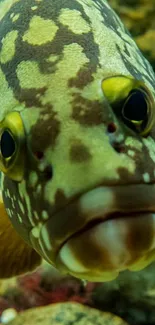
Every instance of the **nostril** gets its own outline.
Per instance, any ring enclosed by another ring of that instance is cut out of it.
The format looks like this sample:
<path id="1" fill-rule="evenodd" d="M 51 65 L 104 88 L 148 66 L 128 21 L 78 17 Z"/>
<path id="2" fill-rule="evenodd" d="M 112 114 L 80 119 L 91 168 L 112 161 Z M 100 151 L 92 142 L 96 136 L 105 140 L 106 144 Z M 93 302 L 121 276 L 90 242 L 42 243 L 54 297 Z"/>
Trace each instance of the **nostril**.
<path id="1" fill-rule="evenodd" d="M 43 152 L 39 151 L 35 152 L 35 155 L 37 159 L 41 160 L 44 156 Z"/>
<path id="2" fill-rule="evenodd" d="M 53 169 L 51 165 L 50 165 L 46 166 L 46 167 L 43 172 L 44 177 L 46 180 L 50 180 L 53 176 Z"/>
<path id="3" fill-rule="evenodd" d="M 53 170 L 52 166 L 47 164 L 44 158 L 44 152 L 40 151 L 35 151 L 34 154 L 37 159 L 38 161 L 39 159 L 38 164 L 39 164 L 38 167 L 40 171 L 40 175 L 41 179 L 45 181 L 50 180 L 53 176 Z"/>
<path id="4" fill-rule="evenodd" d="M 115 123 L 112 122 L 111 124 L 110 122 L 107 128 L 108 133 L 112 133 L 116 132 L 116 127 Z"/>
<path id="5" fill-rule="evenodd" d="M 111 145 L 114 149 L 116 152 L 120 153 L 124 153 L 125 151 L 124 141 L 124 137 L 122 133 L 121 135 L 119 132 L 119 130 L 114 122 L 112 122 L 108 124 L 107 128 L 107 132 L 109 137 L 109 141 Z"/>
<path id="6" fill-rule="evenodd" d="M 113 146 L 116 152 L 121 153 L 125 153 L 125 147 L 120 145 L 114 144 Z"/>

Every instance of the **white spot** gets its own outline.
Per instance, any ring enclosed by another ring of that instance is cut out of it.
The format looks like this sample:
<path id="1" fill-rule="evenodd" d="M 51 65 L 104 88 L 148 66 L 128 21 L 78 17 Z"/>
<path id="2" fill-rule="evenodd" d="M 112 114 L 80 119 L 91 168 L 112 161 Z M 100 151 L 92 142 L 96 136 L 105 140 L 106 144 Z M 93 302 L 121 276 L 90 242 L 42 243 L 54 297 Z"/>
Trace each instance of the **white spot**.
<path id="1" fill-rule="evenodd" d="M 2 324 L 6 324 L 13 320 L 17 315 L 17 311 L 16 310 L 12 308 L 7 308 L 9 309 L 5 309 L 2 313 L 1 316 L 1 320 Z"/>
<path id="2" fill-rule="evenodd" d="M 35 211 L 33 212 L 36 219 L 37 220 L 39 220 L 39 217 L 37 212 Z"/>
<path id="3" fill-rule="evenodd" d="M 19 12 L 18 14 L 16 14 L 12 17 L 12 21 L 15 22 L 17 21 L 20 16 Z"/>
<path id="4" fill-rule="evenodd" d="M 132 157 L 136 156 L 135 155 L 135 152 L 132 150 L 128 150 L 128 155 Z"/>
<path id="5" fill-rule="evenodd" d="M 44 220 L 48 220 L 49 217 L 47 212 L 48 211 L 44 210 L 42 212 L 42 219 Z"/>
<path id="6" fill-rule="evenodd" d="M 113 209 L 115 200 L 114 193 L 112 189 L 107 187 L 99 187 L 83 194 L 79 201 L 79 206 L 82 213 L 83 214 L 87 216 L 89 215 L 89 219 L 90 218 L 95 215 L 97 217 L 102 215 Z"/>
<path id="7" fill-rule="evenodd" d="M 42 173 L 43 172 L 46 166 L 46 163 L 43 161 L 41 164 L 40 162 L 39 169 Z"/>
<path id="8" fill-rule="evenodd" d="M 155 164 L 155 143 L 153 139 L 149 136 L 148 138 L 143 139 L 143 141 L 149 152 L 150 157 Z"/>
<path id="9" fill-rule="evenodd" d="M 119 134 L 116 138 L 116 141 L 120 143 L 124 140 L 124 135 L 123 134 Z"/>
<path id="10" fill-rule="evenodd" d="M 38 239 L 40 235 L 40 231 L 42 226 L 42 223 L 39 223 L 38 225 L 33 228 L 31 232 L 34 237 Z"/>
<path id="11" fill-rule="evenodd" d="M 38 177 L 36 172 L 31 172 L 29 178 L 29 185 L 33 187 L 35 186 L 38 180 Z"/>
<path id="12" fill-rule="evenodd" d="M 143 176 L 144 181 L 145 183 L 149 183 L 150 181 L 150 175 L 148 173 L 144 173 Z"/>
<path id="13" fill-rule="evenodd" d="M 35 238 L 39 238 L 40 232 L 40 230 L 36 227 L 34 228 L 33 228 L 31 232 L 32 234 Z"/>
<path id="14" fill-rule="evenodd" d="M 11 198 L 10 197 L 10 193 L 8 188 L 7 190 L 7 197 Z"/>
<path id="15" fill-rule="evenodd" d="M 12 196 L 11 199 L 12 206 L 15 210 L 14 200 Z"/>
<path id="16" fill-rule="evenodd" d="M 16 211 L 12 210 L 11 209 L 12 217 L 14 217 L 15 213 L 15 212 Z"/>
<path id="17" fill-rule="evenodd" d="M 43 226 L 41 230 L 41 235 L 43 239 L 43 242 L 47 249 L 47 250 L 51 251 L 52 250 L 52 246 L 50 241 L 48 232 L 46 228 L 46 226 Z"/>
<path id="18" fill-rule="evenodd" d="M 28 212 L 28 217 L 31 225 L 34 226 L 35 226 L 35 224 L 33 220 L 31 206 L 31 202 L 28 194 L 27 193 L 26 187 L 26 183 L 25 181 L 21 181 L 23 182 L 19 183 L 18 188 L 19 188 L 19 192 L 24 198 Z"/>
<path id="19" fill-rule="evenodd" d="M 39 243 L 41 251 L 44 256 L 44 257 L 49 263 L 50 265 L 51 263 L 51 261 L 47 254 L 47 252 L 46 252 L 42 242 L 39 237 Z"/>
<path id="20" fill-rule="evenodd" d="M 42 118 L 44 121 L 48 120 L 49 118 L 49 114 L 44 114 Z"/>
<path id="21" fill-rule="evenodd" d="M 37 190 L 36 191 L 38 195 L 41 191 L 41 187 L 40 183 L 37 187 Z"/>
<path id="22" fill-rule="evenodd" d="M 126 138 L 125 143 L 126 146 L 131 146 L 135 148 L 137 148 L 135 149 L 141 151 L 142 149 L 143 144 L 138 140 L 134 138 L 129 136 L 129 137 Z"/>
<path id="23" fill-rule="evenodd" d="M 31 9 L 32 10 L 34 11 L 35 10 L 39 7 L 37 6 L 32 6 Z"/>
<path id="24" fill-rule="evenodd" d="M 12 218 L 11 212 L 9 208 L 6 208 L 7 213 L 10 218 Z"/>
<path id="25" fill-rule="evenodd" d="M 20 200 L 19 199 L 18 203 L 22 213 L 24 214 L 25 212 L 24 207 Z"/>
<path id="26" fill-rule="evenodd" d="M 18 212 L 17 215 L 17 216 L 20 223 L 22 223 L 22 219 L 20 215 L 19 214 Z"/>

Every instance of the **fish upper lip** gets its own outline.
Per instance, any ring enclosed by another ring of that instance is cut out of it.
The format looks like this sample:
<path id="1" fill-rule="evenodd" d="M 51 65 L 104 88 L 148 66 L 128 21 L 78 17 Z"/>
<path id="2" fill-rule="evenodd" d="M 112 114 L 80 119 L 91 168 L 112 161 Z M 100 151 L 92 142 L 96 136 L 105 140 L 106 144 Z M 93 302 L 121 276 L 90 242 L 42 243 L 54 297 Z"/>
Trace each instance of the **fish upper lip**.
<path id="1" fill-rule="evenodd" d="M 142 183 L 143 184 L 127 184 L 110 186 L 104 185 L 100 185 L 91 189 L 83 193 L 76 198 L 70 202 L 63 208 L 53 215 L 51 217 L 46 223 L 46 228 L 48 232 L 51 243 L 56 255 L 64 244 L 71 238 L 80 232 L 96 224 L 110 218 L 113 218 L 115 213 L 119 213 L 120 215 L 127 214 L 133 215 L 140 212 L 147 213 L 155 213 L 155 183 L 146 184 Z M 96 195 L 95 201 L 99 200 L 95 208 L 95 204 L 91 206 L 92 202 L 90 200 L 90 208 L 87 203 L 84 207 L 84 201 L 92 197 Z M 101 198 L 105 198 L 105 204 L 101 202 Z M 98 207 L 98 203 L 100 203 L 100 208 Z M 111 201 L 109 200 L 110 196 L 111 194 Z"/>
<path id="2" fill-rule="evenodd" d="M 125 217 L 134 217 L 138 216 L 140 212 L 143 214 L 146 214 L 151 213 L 155 214 L 155 211 L 148 211 L 150 210 L 145 211 L 141 210 L 141 211 L 134 211 L 127 213 L 125 213 L 125 211 L 121 213 L 119 211 L 118 213 L 116 212 L 110 213 L 105 215 L 105 217 L 101 217 L 93 220 L 89 222 L 81 229 L 74 233 L 62 243 L 59 249 L 60 252 L 60 250 L 65 244 L 66 243 L 73 238 L 79 236 L 85 232 L 86 232 L 92 229 L 96 226 L 100 224 L 109 220 L 118 219 L 124 216 L 125 214 Z M 117 215 L 115 219 L 114 215 Z"/>

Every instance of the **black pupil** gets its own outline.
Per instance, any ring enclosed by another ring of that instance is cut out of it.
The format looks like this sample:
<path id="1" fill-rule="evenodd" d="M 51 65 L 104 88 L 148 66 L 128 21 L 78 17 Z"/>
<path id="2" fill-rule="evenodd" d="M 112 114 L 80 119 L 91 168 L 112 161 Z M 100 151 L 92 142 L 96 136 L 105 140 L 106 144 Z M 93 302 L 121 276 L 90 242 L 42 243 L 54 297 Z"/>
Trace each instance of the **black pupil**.
<path id="1" fill-rule="evenodd" d="M 12 156 L 15 150 L 15 143 L 13 138 L 10 133 L 6 130 L 7 131 L 4 131 L 1 137 L 1 144 L 0 142 L 1 149 L 1 153 L 4 158 L 8 158 Z"/>
<path id="2" fill-rule="evenodd" d="M 146 118 L 147 114 L 147 105 L 146 96 L 144 92 L 140 90 L 133 90 L 130 94 L 129 98 L 125 105 L 123 109 L 123 116 L 128 119 L 132 121 L 142 121 Z"/>

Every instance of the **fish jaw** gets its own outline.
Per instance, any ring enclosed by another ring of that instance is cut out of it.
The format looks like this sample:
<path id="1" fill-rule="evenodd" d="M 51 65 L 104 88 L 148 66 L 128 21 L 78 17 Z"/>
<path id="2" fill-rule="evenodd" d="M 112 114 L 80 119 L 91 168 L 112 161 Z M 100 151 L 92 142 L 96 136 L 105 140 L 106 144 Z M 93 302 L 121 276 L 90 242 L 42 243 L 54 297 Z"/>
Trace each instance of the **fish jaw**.
<path id="1" fill-rule="evenodd" d="M 155 190 L 155 184 L 144 185 L 138 184 L 129 186 L 99 186 L 83 194 L 73 202 L 68 205 L 44 223 L 40 225 L 37 236 L 35 236 L 35 229 L 31 230 L 30 237 L 32 245 L 47 261 L 57 267 L 60 271 L 74 275 L 76 277 L 96 282 L 109 281 L 117 277 L 118 273 L 126 269 L 135 270 L 139 270 L 145 267 L 154 260 L 155 252 L 155 206 L 154 202 Z M 70 221 L 68 224 L 68 217 Z"/>
<path id="2" fill-rule="evenodd" d="M 118 273 L 127 269 L 138 271 L 149 265 L 155 257 L 155 244 L 153 240 L 151 242 L 152 232 L 155 233 L 155 214 L 147 213 L 136 216 L 127 216 L 125 215 L 121 218 L 101 222 L 92 228 L 72 238 L 64 244 L 59 253 L 56 264 L 58 269 L 67 271 L 73 275 L 87 280 L 100 282 L 112 280 L 117 277 Z M 146 218 L 149 224 L 149 230 L 145 239 L 141 236 L 145 236 L 144 231 L 146 220 Z M 137 233 L 136 240 L 132 238 L 131 231 L 135 229 L 136 227 Z M 133 247 L 135 243 L 137 246 Z M 153 232 L 151 229 L 153 226 Z"/>

